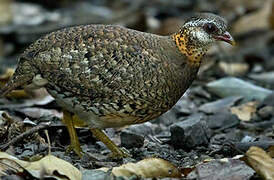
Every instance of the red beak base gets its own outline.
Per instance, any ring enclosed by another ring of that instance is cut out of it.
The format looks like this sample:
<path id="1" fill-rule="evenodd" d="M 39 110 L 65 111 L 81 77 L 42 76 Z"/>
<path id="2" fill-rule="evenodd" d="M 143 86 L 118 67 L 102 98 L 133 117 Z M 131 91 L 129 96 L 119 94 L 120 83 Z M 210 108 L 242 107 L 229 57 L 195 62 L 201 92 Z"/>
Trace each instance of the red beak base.
<path id="1" fill-rule="evenodd" d="M 225 32 L 224 34 L 220 35 L 216 35 L 213 37 L 217 40 L 223 41 L 228 43 L 234 46 L 235 44 L 236 46 L 236 43 L 233 38 L 230 34 L 229 32 Z"/>

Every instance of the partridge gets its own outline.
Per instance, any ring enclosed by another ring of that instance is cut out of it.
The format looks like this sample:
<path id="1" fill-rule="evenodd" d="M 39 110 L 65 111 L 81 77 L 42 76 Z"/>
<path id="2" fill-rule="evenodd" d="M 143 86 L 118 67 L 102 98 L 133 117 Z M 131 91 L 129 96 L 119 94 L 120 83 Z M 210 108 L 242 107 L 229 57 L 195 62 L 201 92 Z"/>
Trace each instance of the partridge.
<path id="1" fill-rule="evenodd" d="M 177 102 L 194 80 L 201 64 L 201 60 L 211 45 L 217 41 L 224 41 L 234 45 L 234 40 L 227 30 L 227 23 L 222 17 L 209 13 L 203 13 L 187 19 L 184 24 L 178 32 L 169 36 L 161 36 L 129 29 L 115 25 L 84 25 L 62 29 L 51 33 L 33 43 L 19 58 L 18 66 L 12 78 L 0 92 L 1 97 L 20 87 L 30 89 L 44 87 L 55 99 L 58 104 L 65 110 L 63 122 L 67 125 L 71 138 L 71 147 L 77 154 L 81 154 L 78 139 L 74 129 L 73 119 L 80 120 L 91 129 L 94 135 L 108 147 L 116 157 L 126 156 L 125 152 L 121 150 L 101 131 L 105 128 L 116 127 L 145 122 L 158 117 L 170 109 Z"/>

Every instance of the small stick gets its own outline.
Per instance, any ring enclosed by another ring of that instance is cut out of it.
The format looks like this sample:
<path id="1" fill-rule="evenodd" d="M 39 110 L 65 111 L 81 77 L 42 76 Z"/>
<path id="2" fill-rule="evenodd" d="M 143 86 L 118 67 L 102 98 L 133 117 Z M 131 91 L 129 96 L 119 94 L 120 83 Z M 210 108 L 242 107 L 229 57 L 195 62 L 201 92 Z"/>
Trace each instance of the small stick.
<path id="1" fill-rule="evenodd" d="M 50 127 L 50 123 L 42 123 L 30 129 L 19 135 L 7 143 L 0 145 L 0 149 L 3 150 L 4 150 L 10 146 L 11 145 L 12 145 L 22 139 L 34 133 L 47 128 Z"/>
<path id="2" fill-rule="evenodd" d="M 48 130 L 46 128 L 45 132 L 48 144 L 48 149 L 49 147 L 48 152 L 48 154 L 51 154 L 51 146 L 50 139 L 48 134 Z"/>

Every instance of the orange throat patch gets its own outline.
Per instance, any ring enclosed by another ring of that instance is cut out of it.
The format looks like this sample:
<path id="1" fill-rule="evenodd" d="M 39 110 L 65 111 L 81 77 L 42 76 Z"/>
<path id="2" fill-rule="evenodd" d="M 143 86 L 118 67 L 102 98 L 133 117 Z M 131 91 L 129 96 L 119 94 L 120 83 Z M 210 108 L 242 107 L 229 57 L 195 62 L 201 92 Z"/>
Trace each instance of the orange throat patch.
<path id="1" fill-rule="evenodd" d="M 191 45 L 188 43 L 188 39 L 184 37 L 184 35 L 180 33 L 176 34 L 175 33 L 172 37 L 176 44 L 180 52 L 186 56 L 187 56 L 188 60 L 189 60 L 190 64 L 198 66 L 200 66 L 201 62 L 201 58 L 205 55 L 205 51 L 204 49 L 195 47 L 195 44 Z"/>

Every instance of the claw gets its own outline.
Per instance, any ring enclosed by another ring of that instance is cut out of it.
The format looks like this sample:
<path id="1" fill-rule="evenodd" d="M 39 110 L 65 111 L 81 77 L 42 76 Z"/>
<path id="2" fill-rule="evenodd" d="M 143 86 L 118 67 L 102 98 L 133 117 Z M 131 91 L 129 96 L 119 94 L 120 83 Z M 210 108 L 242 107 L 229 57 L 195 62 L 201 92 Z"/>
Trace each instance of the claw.
<path id="1" fill-rule="evenodd" d="M 65 155 L 66 154 L 68 154 L 73 151 L 74 152 L 75 152 L 81 159 L 83 155 L 83 151 L 79 143 L 78 145 L 76 144 L 70 144 L 66 149 Z"/>
<path id="2" fill-rule="evenodd" d="M 108 156 L 114 159 L 119 159 L 127 157 L 131 157 L 131 156 L 125 149 L 121 149 L 110 140 L 104 132 L 100 129 L 94 128 L 92 128 L 90 129 L 93 134 L 97 139 L 101 141 L 110 149 L 112 153 Z"/>

